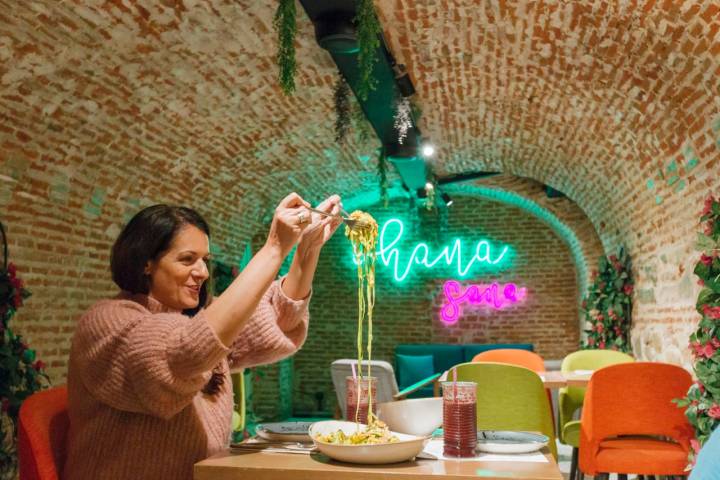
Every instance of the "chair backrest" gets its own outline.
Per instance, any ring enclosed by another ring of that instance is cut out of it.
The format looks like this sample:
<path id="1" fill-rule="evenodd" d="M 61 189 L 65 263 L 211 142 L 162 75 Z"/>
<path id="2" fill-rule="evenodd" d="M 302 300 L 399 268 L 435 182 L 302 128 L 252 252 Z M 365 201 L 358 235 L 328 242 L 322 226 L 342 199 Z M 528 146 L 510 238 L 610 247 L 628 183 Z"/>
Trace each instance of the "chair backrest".
<path id="1" fill-rule="evenodd" d="M 60 476 L 64 466 L 67 448 L 67 436 L 69 428 L 69 420 L 67 408 L 67 389 L 65 385 L 33 393 L 23 403 L 19 412 L 18 448 L 20 480 L 57 480 Z"/>
<path id="2" fill-rule="evenodd" d="M 692 382 L 691 375 L 684 369 L 676 365 L 648 362 L 638 362 L 608 366 L 595 372 L 588 385 L 582 414 L 580 454 L 593 459 L 599 443 L 605 439 L 621 435 L 640 435 L 670 437 L 688 449 L 690 440 L 693 436 L 692 429 L 682 409 L 678 408 L 672 401 L 685 395 Z"/>
<path id="3" fill-rule="evenodd" d="M 536 353 L 531 351 L 519 349 L 495 349 L 482 352 L 473 357 L 472 362 L 490 362 L 505 363 L 524 367 L 536 372 L 540 372 L 545 371 L 544 361 L 542 357 Z"/>
<path id="4" fill-rule="evenodd" d="M 372 360 L 371 362 L 363 361 L 363 376 L 367 371 L 367 366 L 370 365 L 371 369 L 371 375 L 377 378 L 377 388 L 376 399 L 378 403 L 388 402 L 394 400 L 393 396 L 399 392 L 393 368 L 391 364 L 385 361 L 377 360 Z M 355 365 L 357 370 L 357 359 L 340 359 L 332 362 L 331 367 L 331 374 L 334 387 L 343 418 L 346 418 L 346 377 L 352 375 L 352 365 Z"/>
<path id="5" fill-rule="evenodd" d="M 560 370 L 564 373 L 569 373 L 578 370 L 597 370 L 607 366 L 618 364 L 634 362 L 636 360 L 631 356 L 622 352 L 610 350 L 579 350 L 568 355 L 563 359 Z M 582 406 L 586 388 L 582 387 L 566 387 L 559 390 L 559 395 L 564 397 L 564 407 L 565 411 L 560 411 L 560 421 L 563 422 L 569 421 L 576 410 Z"/>
<path id="6" fill-rule="evenodd" d="M 557 458 L 556 443 L 550 404 L 541 379 L 535 372 L 524 367 L 499 363 L 472 362 L 457 365 L 457 380 L 477 382 L 477 430 L 513 430 L 541 432 L 550 438 L 549 447 L 553 455 Z"/>

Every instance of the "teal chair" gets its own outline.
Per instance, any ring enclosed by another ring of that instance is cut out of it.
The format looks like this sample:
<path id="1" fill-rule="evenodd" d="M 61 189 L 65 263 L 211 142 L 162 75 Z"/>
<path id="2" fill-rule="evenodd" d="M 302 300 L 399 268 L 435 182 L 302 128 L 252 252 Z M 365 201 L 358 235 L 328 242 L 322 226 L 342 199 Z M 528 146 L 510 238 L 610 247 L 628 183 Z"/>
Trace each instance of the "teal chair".
<path id="1" fill-rule="evenodd" d="M 582 407 L 586 391 L 586 387 L 562 387 L 558 393 L 558 429 L 560 442 L 573 447 L 570 476 L 569 480 L 574 480 L 578 474 L 578 450 L 580 442 L 580 420 L 573 420 L 574 414 Z M 563 360 L 561 366 L 562 373 L 571 373 L 577 370 L 597 370 L 607 366 L 635 361 L 633 357 L 621 352 L 610 350 L 580 350 L 566 356 Z"/>
<path id="2" fill-rule="evenodd" d="M 548 446 L 553 456 L 557 459 L 557 449 L 550 403 L 541 379 L 538 374 L 524 367 L 500 363 L 484 362 L 480 363 L 464 363 L 457 366 L 457 380 L 477 382 L 477 430 L 504 430 L 538 432 L 547 436 L 550 440 Z"/>

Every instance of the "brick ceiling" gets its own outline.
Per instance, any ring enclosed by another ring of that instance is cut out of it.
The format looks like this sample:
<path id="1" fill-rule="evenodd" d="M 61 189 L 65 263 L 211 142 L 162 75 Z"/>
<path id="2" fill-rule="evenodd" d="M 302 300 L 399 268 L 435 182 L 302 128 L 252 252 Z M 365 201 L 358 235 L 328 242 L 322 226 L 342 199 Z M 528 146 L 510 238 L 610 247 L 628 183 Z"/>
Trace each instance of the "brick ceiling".
<path id="1" fill-rule="evenodd" d="M 13 97 L 22 97 L 46 122 L 29 128 L 51 133 L 60 129 L 72 137 L 62 163 L 76 169 L 95 169 L 97 181 L 106 185 L 112 196 L 151 194 L 171 175 L 189 189 L 188 194 L 211 205 L 241 205 L 259 215 L 290 189 L 316 199 L 335 191 L 347 195 L 375 187 L 374 142 L 358 143 L 354 138 L 340 148 L 334 143 L 332 97 L 335 69 L 329 55 L 315 44 L 313 26 L 298 5 L 298 92 L 290 99 L 281 94 L 276 81 L 275 38 L 271 23 L 276 2 L 240 1 L 105 1 L 23 2 L 0 0 L 0 77 L 3 89 L 3 106 L 12 108 Z M 534 178 L 563 191 L 583 208 L 597 226 L 608 222 L 625 231 L 633 217 L 627 214 L 646 192 L 645 180 L 720 108 L 720 14 L 717 2 L 637 1 L 427 1 L 381 0 L 376 3 L 390 49 L 400 62 L 406 64 L 417 90 L 416 100 L 422 111 L 419 127 L 440 149 L 432 168 L 440 175 L 472 170 L 492 169 Z M 114 176 L 103 176 L 108 164 L 136 176 L 137 182 L 113 182 Z"/>

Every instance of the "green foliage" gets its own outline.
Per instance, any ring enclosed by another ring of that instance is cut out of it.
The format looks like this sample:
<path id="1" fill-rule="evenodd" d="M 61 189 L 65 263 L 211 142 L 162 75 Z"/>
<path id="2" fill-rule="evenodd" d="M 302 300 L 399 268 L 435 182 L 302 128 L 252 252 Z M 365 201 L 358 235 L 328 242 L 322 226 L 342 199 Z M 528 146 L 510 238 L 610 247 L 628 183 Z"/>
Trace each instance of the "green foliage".
<path id="1" fill-rule="evenodd" d="M 379 38 L 381 31 L 381 27 L 374 8 L 372 0 L 358 0 L 356 19 L 359 53 L 358 58 L 360 74 L 360 78 L 357 91 L 358 95 L 361 99 L 366 100 L 370 91 L 375 89 L 376 85 L 376 81 L 373 75 L 374 66 L 378 59 L 376 55 L 378 49 L 380 45 Z"/>
<path id="2" fill-rule="evenodd" d="M 49 380 L 44 370 L 46 364 L 37 358 L 36 352 L 25 343 L 20 335 L 15 334 L 9 326 L 10 321 L 17 311 L 31 294 L 25 287 L 22 279 L 17 276 L 17 269 L 13 263 L 6 264 L 6 260 L 0 267 L 0 466 L 0 478 L 14 478 L 17 462 L 15 453 L 16 445 L 17 418 L 21 404 L 29 396 L 49 384 Z M 4 231 L 1 225 L 3 245 L 6 251 Z"/>
<path id="3" fill-rule="evenodd" d="M 604 256 L 600 258 L 598 271 L 593 272 L 593 281 L 588 290 L 588 294 L 582 303 L 582 307 L 588 329 L 584 331 L 588 336 L 581 346 L 586 349 L 609 349 L 630 352 L 630 345 L 628 341 L 631 319 L 633 283 L 630 258 L 622 247 L 617 255 Z"/>
<path id="4" fill-rule="evenodd" d="M 699 279 L 698 283 L 703 287 L 698 296 L 696 308 L 701 317 L 696 330 L 690 337 L 689 345 L 694 361 L 694 370 L 698 381 L 689 389 L 686 397 L 675 401 L 679 407 L 685 409 L 685 414 L 695 430 L 696 440 L 692 444 L 689 460 L 692 464 L 697 453 L 720 423 L 720 355 L 718 351 L 720 347 L 720 201 L 709 195 L 705 202 L 700 221 L 704 228 L 703 232 L 698 234 L 697 249 L 702 252 L 693 272 Z"/>
<path id="5" fill-rule="evenodd" d="M 352 106 L 350 100 L 350 90 L 348 85 L 342 75 L 338 72 L 336 83 L 334 89 L 334 103 L 336 116 L 335 127 L 335 141 L 339 143 L 343 142 L 351 126 L 351 122 Z"/>
<path id="6" fill-rule="evenodd" d="M 382 202 L 384 208 L 387 208 L 389 203 L 388 189 L 387 170 L 387 161 L 384 148 L 381 148 L 378 157 L 378 176 Z"/>
<path id="7" fill-rule="evenodd" d="M 279 81 L 283 92 L 287 95 L 292 94 L 295 90 L 295 85 L 296 63 L 294 41 L 297 29 L 296 22 L 296 9 L 295 0 L 280 0 L 274 17 L 273 24 L 278 36 L 277 59 L 279 70 Z"/>

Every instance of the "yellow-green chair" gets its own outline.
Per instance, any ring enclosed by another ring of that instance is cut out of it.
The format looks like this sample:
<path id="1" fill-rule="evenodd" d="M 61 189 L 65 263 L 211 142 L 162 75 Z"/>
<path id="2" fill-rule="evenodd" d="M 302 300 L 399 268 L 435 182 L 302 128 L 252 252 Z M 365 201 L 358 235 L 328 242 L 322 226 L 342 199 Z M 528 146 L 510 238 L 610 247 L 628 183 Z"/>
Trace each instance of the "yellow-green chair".
<path id="1" fill-rule="evenodd" d="M 234 406 L 232 418 L 232 431 L 243 431 L 246 426 L 246 393 L 244 369 L 231 373 L 234 397 Z"/>
<path id="2" fill-rule="evenodd" d="M 539 432 L 549 437 L 549 447 L 553 455 L 557 460 L 557 449 L 550 404 L 544 386 L 538 374 L 524 367 L 500 363 L 484 362 L 480 363 L 465 363 L 457 366 L 457 380 L 477 382 L 477 430 L 505 430 Z"/>
<path id="3" fill-rule="evenodd" d="M 558 430 L 560 442 L 573 447 L 571 469 L 569 479 L 574 480 L 577 474 L 578 452 L 580 441 L 580 420 L 573 420 L 574 413 L 582 407 L 586 389 L 582 387 L 562 387 L 558 393 Z M 611 350 L 581 350 L 570 354 L 563 359 L 561 366 L 562 373 L 571 373 L 578 370 L 596 370 L 610 365 L 634 362 L 634 358 L 628 354 Z"/>

